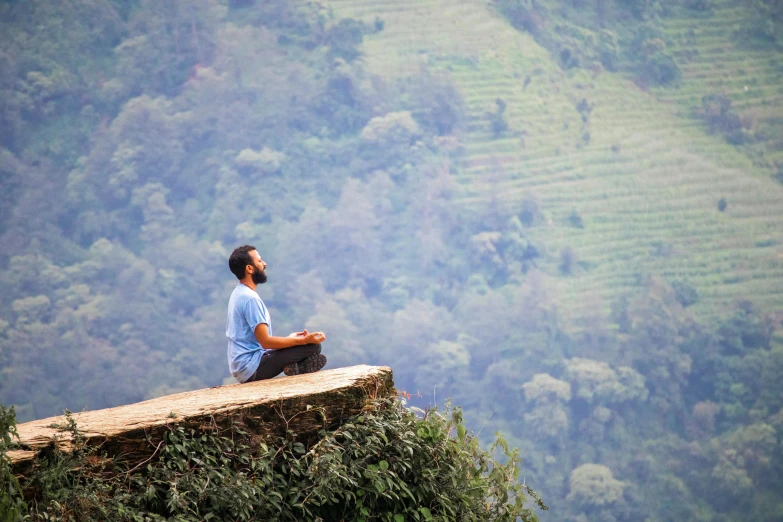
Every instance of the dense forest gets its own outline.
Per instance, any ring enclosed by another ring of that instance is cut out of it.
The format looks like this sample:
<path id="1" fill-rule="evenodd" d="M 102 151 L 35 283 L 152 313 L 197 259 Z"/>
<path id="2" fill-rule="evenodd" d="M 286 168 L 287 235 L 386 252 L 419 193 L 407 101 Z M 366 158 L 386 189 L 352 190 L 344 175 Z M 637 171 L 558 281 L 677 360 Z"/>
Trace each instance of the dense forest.
<path id="1" fill-rule="evenodd" d="M 472 133 L 535 144 L 537 128 L 515 129 L 514 107 L 499 97 L 485 110 L 473 110 L 449 69 L 422 60 L 399 76 L 375 74 L 364 45 L 390 30 L 382 8 L 351 19 L 325 2 L 285 0 L 66 0 L 2 0 L 0 12 L 0 404 L 15 406 L 19 422 L 60 414 L 63 410 L 97 409 L 229 382 L 225 356 L 225 306 L 236 281 L 227 268 L 227 256 L 238 244 L 255 244 L 268 265 L 269 282 L 258 289 L 280 334 L 305 328 L 325 331 L 328 368 L 362 363 L 392 366 L 397 388 L 411 394 L 411 404 L 441 406 L 449 399 L 463 408 L 468 426 L 487 445 L 499 431 L 519 450 L 525 467 L 520 478 L 540 493 L 550 508 L 541 520 L 777 521 L 783 519 L 783 342 L 778 309 L 750 294 L 735 293 L 727 306 L 701 309 L 699 286 L 663 272 L 640 270 L 632 284 L 578 323 L 563 317 L 552 281 L 564 286 L 599 261 L 579 257 L 580 245 L 548 241 L 553 210 L 533 193 L 512 201 L 494 192 L 479 204 L 461 204 L 474 187 L 461 181 Z M 563 74 L 627 75 L 639 91 L 676 92 L 682 81 L 682 59 L 669 50 L 661 21 L 675 8 L 696 12 L 707 25 L 715 1 L 589 0 L 549 1 L 504 0 L 489 3 L 493 18 L 534 37 Z M 724 94 L 705 92 L 687 115 L 719 146 L 735 148 L 766 174 L 764 192 L 780 195 L 780 117 L 752 126 Z M 778 56 L 783 48 L 783 3 L 770 0 L 735 0 L 750 21 L 738 23 L 737 37 Z M 591 142 L 592 103 L 584 97 L 572 107 L 580 150 Z M 559 224 L 571 234 L 590 226 L 589 217 L 574 209 Z M 762 249 L 778 249 L 783 240 L 779 233 L 751 239 Z M 644 255 L 667 261 L 671 247 L 659 241 Z M 731 212 L 734 193 L 713 212 Z M 779 259 L 759 266 L 773 275 Z M 687 214 L 670 228 L 688 229 Z M 492 186 L 500 164 L 482 180 Z M 520 89 L 535 81 L 522 75 Z"/>

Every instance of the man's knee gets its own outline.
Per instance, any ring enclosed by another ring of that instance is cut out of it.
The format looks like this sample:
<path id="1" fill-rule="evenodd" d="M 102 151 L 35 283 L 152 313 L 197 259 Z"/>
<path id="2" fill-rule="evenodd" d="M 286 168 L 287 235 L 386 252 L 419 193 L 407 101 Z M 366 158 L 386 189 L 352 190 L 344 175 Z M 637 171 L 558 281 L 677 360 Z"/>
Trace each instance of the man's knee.
<path id="1" fill-rule="evenodd" d="M 305 348 L 305 352 L 308 356 L 314 354 L 320 354 L 321 352 L 321 344 L 319 343 L 311 343 L 309 344 L 303 345 L 303 348 Z"/>

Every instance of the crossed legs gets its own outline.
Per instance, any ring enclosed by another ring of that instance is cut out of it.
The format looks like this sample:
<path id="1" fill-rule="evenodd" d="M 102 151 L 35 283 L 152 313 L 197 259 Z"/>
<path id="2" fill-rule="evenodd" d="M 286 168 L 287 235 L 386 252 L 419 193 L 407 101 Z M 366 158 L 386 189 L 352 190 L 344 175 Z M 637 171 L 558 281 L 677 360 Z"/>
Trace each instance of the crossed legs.
<path id="1" fill-rule="evenodd" d="M 299 362 L 314 354 L 321 353 L 321 344 L 307 344 L 304 345 L 281 349 L 266 351 L 262 357 L 258 368 L 253 376 L 246 382 L 250 382 L 273 378 L 282 372 L 285 366 Z"/>

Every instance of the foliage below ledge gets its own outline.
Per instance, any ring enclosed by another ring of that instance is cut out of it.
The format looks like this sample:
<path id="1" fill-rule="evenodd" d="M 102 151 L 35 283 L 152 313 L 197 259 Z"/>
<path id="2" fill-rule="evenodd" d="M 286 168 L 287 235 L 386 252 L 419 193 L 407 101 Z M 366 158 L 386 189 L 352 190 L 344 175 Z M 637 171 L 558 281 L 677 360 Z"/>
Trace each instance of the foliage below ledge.
<path id="1" fill-rule="evenodd" d="M 72 441 L 70 453 L 53 446 L 50 451 L 39 452 L 33 472 L 17 479 L 12 473 L 6 452 L 15 447 L 16 429 L 14 409 L 0 408 L 0 520 L 99 521 L 226 521 L 267 520 L 292 521 L 448 521 L 453 520 L 538 521 L 535 511 L 525 505 L 529 496 L 540 509 L 547 509 L 535 492 L 518 481 L 521 463 L 517 450 L 511 450 L 499 435 L 489 452 L 479 448 L 478 439 L 464 428 L 460 409 L 447 408 L 445 412 L 407 408 L 404 400 L 386 397 L 374 400 L 361 413 L 348 418 L 336 429 L 320 431 L 316 437 L 299 437 L 292 430 L 274 440 L 259 440 L 240 425 L 205 424 L 197 428 L 171 425 L 152 456 L 132 467 L 103 453 L 100 446 L 89 445 L 69 411 L 61 429 Z"/>

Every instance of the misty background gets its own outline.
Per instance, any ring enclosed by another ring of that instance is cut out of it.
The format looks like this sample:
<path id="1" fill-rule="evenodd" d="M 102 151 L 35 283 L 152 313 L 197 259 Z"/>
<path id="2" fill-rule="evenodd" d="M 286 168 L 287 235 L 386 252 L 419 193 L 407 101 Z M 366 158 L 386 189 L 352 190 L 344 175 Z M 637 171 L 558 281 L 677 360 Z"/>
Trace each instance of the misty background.
<path id="1" fill-rule="evenodd" d="M 233 381 L 226 370 L 225 307 L 236 280 L 227 267 L 228 254 L 239 244 L 254 244 L 268 265 L 269 282 L 258 288 L 280 336 L 304 328 L 326 332 L 327 369 L 357 364 L 391 365 L 397 385 L 415 406 L 441 406 L 450 398 L 485 442 L 498 430 L 522 451 L 526 480 L 551 507 L 541 520 L 662 521 L 783 521 L 783 4 L 775 0 L 512 0 L 302 1 L 292 0 L 2 0 L 0 15 L 0 404 L 14 405 L 20 422 L 86 409 L 94 410 Z"/>

